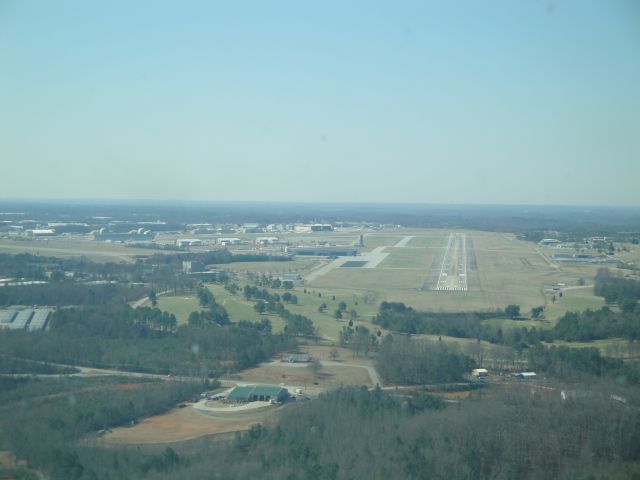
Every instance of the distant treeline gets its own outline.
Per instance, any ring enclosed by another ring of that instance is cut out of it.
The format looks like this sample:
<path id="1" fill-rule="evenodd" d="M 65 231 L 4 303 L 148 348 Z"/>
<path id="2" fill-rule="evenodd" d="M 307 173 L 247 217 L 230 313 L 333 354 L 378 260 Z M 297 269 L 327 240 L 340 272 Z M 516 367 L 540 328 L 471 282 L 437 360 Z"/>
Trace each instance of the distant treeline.
<path id="1" fill-rule="evenodd" d="M 593 376 L 614 379 L 622 384 L 635 385 L 640 384 L 640 366 L 636 363 L 625 363 L 620 359 L 603 356 L 597 348 L 572 348 L 564 346 L 558 346 L 545 347 L 539 343 L 526 350 L 529 369 L 544 372 L 548 375 L 574 381 Z"/>
<path id="2" fill-rule="evenodd" d="M 506 314 L 501 310 L 482 312 L 462 312 L 458 313 L 420 312 L 399 302 L 381 302 L 378 313 L 372 322 L 386 329 L 409 334 L 429 334 L 468 338 L 480 338 L 497 343 L 502 343 L 503 334 L 501 329 L 492 329 L 481 323 L 482 320 L 493 318 L 506 318 Z"/>
<path id="3" fill-rule="evenodd" d="M 468 356 L 453 350 L 444 342 L 434 342 L 414 340 L 406 337 L 393 337 L 389 335 L 383 341 L 376 362 L 376 368 L 386 383 L 391 383 L 403 385 L 418 385 L 436 383 L 458 382 L 463 380 L 463 375 L 468 373 L 476 366 L 474 361 Z"/>
<path id="4" fill-rule="evenodd" d="M 18 254 L 12 254 L 0 253 L 0 277 L 31 280 L 47 280 L 46 272 L 72 272 L 76 278 L 96 278 L 114 280 L 127 278 L 138 282 L 143 272 L 143 267 L 142 263 L 93 262 L 82 256 L 65 258 L 36 255 L 26 253 Z"/>
<path id="5" fill-rule="evenodd" d="M 630 312 L 615 312 L 606 306 L 598 310 L 587 310 L 581 313 L 568 312 L 561 317 L 553 329 L 516 327 L 506 329 L 493 325 L 488 325 L 483 320 L 505 316 L 502 311 L 488 312 L 448 313 L 418 312 L 402 303 L 382 302 L 373 323 L 393 331 L 409 334 L 423 334 L 443 335 L 461 338 L 470 338 L 483 340 L 493 343 L 511 346 L 516 346 L 523 343 L 532 344 L 542 341 L 551 342 L 555 340 L 576 341 L 588 341 L 607 338 L 621 337 L 633 340 L 640 339 L 640 309 L 638 308 Z"/>
<path id="6" fill-rule="evenodd" d="M 199 261 L 206 265 L 225 264 L 236 262 L 244 262 L 289 261 L 293 258 L 290 256 L 285 256 L 262 254 L 239 254 L 235 255 L 225 248 L 201 253 L 190 252 L 173 254 L 169 255 L 163 254 L 156 254 L 145 260 L 145 263 L 156 265 L 165 265 L 172 264 L 181 270 L 183 261 Z"/>
<path id="7" fill-rule="evenodd" d="M 120 284 L 85 285 L 72 282 L 60 282 L 35 285 L 10 286 L 0 287 L 0 306 L 11 305 L 43 305 L 54 306 L 77 305 L 92 305 L 108 303 L 115 300 L 130 301 L 136 300 L 148 294 L 148 288 L 141 286 L 132 286 Z"/>
<path id="8" fill-rule="evenodd" d="M 581 312 L 568 312 L 561 317 L 553 329 L 544 332 L 543 339 L 551 341 L 555 339 L 569 341 L 588 341 L 618 337 L 634 340 L 640 340 L 640 309 L 632 312 L 615 312 L 606 306 L 596 311 L 588 310 Z"/>
<path id="9" fill-rule="evenodd" d="M 617 303 L 624 310 L 633 310 L 637 304 L 637 302 L 640 298 L 640 281 L 615 274 L 608 269 L 599 269 L 594 281 L 594 294 L 603 297 L 607 303 Z"/>
<path id="10" fill-rule="evenodd" d="M 220 203 L 216 202 L 149 203 L 129 202 L 125 203 L 69 204 L 54 202 L 41 203 L 28 201 L 4 201 L 0 202 L 3 211 L 18 211 L 26 214 L 13 217 L 17 220 L 28 218 L 38 218 L 40 222 L 57 221 L 62 217 L 71 218 L 78 222 L 85 222 L 95 227 L 104 226 L 111 220 L 97 220 L 96 217 L 108 217 L 130 222 L 121 224 L 121 229 L 125 231 L 141 226 L 135 222 L 154 222 L 161 218 L 166 224 L 148 223 L 143 226 L 155 231 L 184 229 L 187 224 L 207 222 L 225 224 L 260 223 L 265 225 L 277 223 L 354 222 L 436 228 L 469 228 L 490 231 L 543 231 L 576 232 L 576 236 L 603 235 L 612 236 L 620 232 L 640 232 L 640 209 L 623 207 L 532 206 L 494 205 L 369 204 L 337 203 L 304 203 L 254 202 Z"/>
<path id="11" fill-rule="evenodd" d="M 18 358 L 14 358 L 0 354 L 0 374 L 44 374 L 48 375 L 53 374 L 58 374 L 63 375 L 77 373 L 81 370 L 73 367 L 63 367 L 47 363 L 39 362 Z"/>

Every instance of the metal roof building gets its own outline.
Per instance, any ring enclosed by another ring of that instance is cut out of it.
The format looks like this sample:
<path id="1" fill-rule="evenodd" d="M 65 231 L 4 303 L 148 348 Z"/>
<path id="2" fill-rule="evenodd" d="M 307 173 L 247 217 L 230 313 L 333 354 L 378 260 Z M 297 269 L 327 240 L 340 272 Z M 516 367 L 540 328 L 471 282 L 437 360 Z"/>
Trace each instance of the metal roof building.
<path id="1" fill-rule="evenodd" d="M 272 401 L 283 402 L 289 397 L 289 393 L 286 388 L 278 386 L 237 386 L 227 395 L 227 401 L 237 403 L 244 403 L 256 401 Z"/>
<path id="2" fill-rule="evenodd" d="M 4 323 L 7 324 L 12 322 L 18 311 L 14 310 L 1 310 L 0 313 L 0 323 Z"/>
<path id="3" fill-rule="evenodd" d="M 34 311 L 34 315 L 29 324 L 28 329 L 31 331 L 44 329 L 45 327 L 51 311 L 47 309 L 38 309 Z"/>
<path id="4" fill-rule="evenodd" d="M 283 362 L 294 363 L 306 363 L 311 361 L 311 359 L 310 355 L 306 354 L 290 354 L 283 356 L 282 360 Z"/>
<path id="5" fill-rule="evenodd" d="M 33 314 L 33 310 L 29 309 L 24 310 L 20 311 L 13 321 L 13 322 L 9 324 L 9 329 L 24 329 L 27 325 Z"/>

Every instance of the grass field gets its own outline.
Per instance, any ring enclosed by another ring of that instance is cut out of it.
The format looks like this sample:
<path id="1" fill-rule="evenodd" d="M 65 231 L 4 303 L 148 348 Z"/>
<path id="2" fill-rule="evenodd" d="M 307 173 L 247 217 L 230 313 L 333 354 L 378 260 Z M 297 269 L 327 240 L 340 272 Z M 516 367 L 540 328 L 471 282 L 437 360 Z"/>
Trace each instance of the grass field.
<path id="1" fill-rule="evenodd" d="M 0 239 L 0 253 L 28 253 L 36 255 L 59 257 L 78 257 L 83 256 L 95 262 L 134 262 L 136 256 L 146 256 L 158 253 L 171 253 L 158 250 L 153 250 L 138 248 L 130 248 L 120 244 L 74 239 L 67 240 L 61 239 L 43 239 L 24 241 L 19 241 Z"/>
<path id="2" fill-rule="evenodd" d="M 637 342 L 633 342 L 622 338 L 610 338 L 608 339 L 595 340 L 591 342 L 571 342 L 557 341 L 547 345 L 566 346 L 573 348 L 585 348 L 589 347 L 598 348 L 602 355 L 626 359 L 638 359 L 640 356 L 640 346 Z"/>
<path id="3" fill-rule="evenodd" d="M 510 303 L 520 305 L 523 316 L 529 315 L 531 307 L 546 306 L 545 321 L 515 321 L 500 319 L 491 321 L 505 328 L 520 326 L 550 328 L 566 312 L 600 308 L 603 304 L 602 299 L 594 296 L 590 285 L 598 269 L 598 265 L 578 264 L 553 264 L 551 251 L 530 242 L 517 240 L 512 234 L 487 232 L 467 231 L 468 272 L 469 292 L 445 292 L 432 290 L 427 279 L 434 268 L 438 269 L 449 230 L 395 230 L 365 235 L 365 244 L 369 248 L 385 247 L 386 258 L 375 268 L 335 268 L 309 282 L 296 285 L 294 292 L 300 304 L 287 306 L 291 311 L 305 315 L 312 319 L 322 336 L 335 341 L 346 322 L 334 320 L 333 314 L 339 302 L 344 301 L 358 312 L 358 322 L 368 323 L 375 314 L 381 301 L 401 301 L 419 310 L 438 311 L 500 310 Z M 246 272 L 274 274 L 295 270 L 302 275 L 328 262 L 324 259 L 301 258 L 284 264 L 277 262 L 238 263 L 226 266 L 240 276 L 237 281 L 241 286 L 247 283 Z M 246 302 L 240 294 L 232 296 L 220 286 L 212 284 L 211 288 L 219 302 L 225 305 L 233 320 L 244 319 L 255 321 L 261 318 L 253 309 L 253 302 Z M 196 305 L 195 300 L 162 298 L 160 306 L 174 312 L 183 322 Z M 283 326 L 280 318 L 269 316 L 277 332 Z M 413 237 L 402 247 L 394 247 L 398 242 L 409 235 Z M 319 305 L 324 302 L 328 308 L 323 314 L 317 311 Z M 562 283 L 563 297 L 552 289 Z M 584 287 L 577 287 L 581 278 L 588 284 Z M 630 252 L 626 254 L 640 257 L 639 252 Z"/>
<path id="4" fill-rule="evenodd" d="M 308 289 L 305 295 L 303 287 L 298 287 L 290 291 L 298 297 L 298 305 L 286 305 L 291 312 L 301 314 L 311 318 L 320 336 L 336 342 L 339 338 L 339 332 L 348 322 L 348 313 L 353 307 L 359 316 L 355 323 L 369 326 L 370 318 L 377 312 L 378 302 L 372 297 L 363 296 L 361 292 L 355 291 L 351 292 L 343 290 L 319 289 Z M 281 332 L 285 324 L 278 315 L 260 315 L 254 309 L 255 302 L 245 300 L 241 292 L 232 295 L 220 285 L 214 284 L 207 284 L 208 288 L 212 291 L 218 303 L 224 306 L 233 321 L 246 320 L 255 322 L 267 317 L 271 321 L 274 331 Z M 200 309 L 196 296 L 158 296 L 158 308 L 165 310 L 175 315 L 179 324 L 185 324 L 190 313 Z M 348 306 L 343 320 L 335 320 L 334 313 L 343 300 Z M 318 312 L 318 308 L 323 302 L 328 306 L 324 313 Z M 283 294 L 284 290 L 267 289 L 273 293 Z"/>
<path id="5" fill-rule="evenodd" d="M 371 292 L 378 300 L 401 301 L 420 310 L 443 311 L 495 310 L 512 303 L 520 305 L 523 312 L 529 312 L 533 306 L 549 305 L 547 317 L 554 320 L 568 310 L 579 308 L 596 308 L 602 303 L 589 290 L 568 294 L 567 299 L 551 304 L 551 288 L 560 283 L 575 287 L 581 277 L 590 284 L 599 266 L 584 264 L 569 264 L 555 265 L 551 260 L 552 251 L 539 248 L 535 243 L 517 240 L 513 234 L 470 231 L 464 232 L 470 241 L 467 246 L 469 265 L 469 292 L 440 292 L 430 290 L 426 280 L 433 266 L 438 267 L 438 260 L 442 253 L 449 230 L 402 230 L 392 234 L 369 234 L 364 241 L 377 247 L 386 246 L 385 253 L 389 253 L 388 257 L 374 269 L 356 268 L 350 269 L 336 268 L 313 280 L 308 286 L 325 289 L 366 292 Z M 405 247 L 393 247 L 399 240 L 408 235 L 414 236 Z"/>

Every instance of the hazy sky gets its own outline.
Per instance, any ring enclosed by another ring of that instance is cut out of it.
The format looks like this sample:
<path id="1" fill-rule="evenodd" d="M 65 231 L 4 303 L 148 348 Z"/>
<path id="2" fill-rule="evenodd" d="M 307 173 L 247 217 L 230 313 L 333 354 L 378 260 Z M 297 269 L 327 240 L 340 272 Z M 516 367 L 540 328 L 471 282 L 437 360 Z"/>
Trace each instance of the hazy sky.
<path id="1" fill-rule="evenodd" d="M 216 2 L 0 0 L 0 198 L 116 198 L 147 199 L 572 204 L 640 205 L 640 4 L 637 0 L 557 1 L 518 0 L 422 1 L 236 1 Z"/>

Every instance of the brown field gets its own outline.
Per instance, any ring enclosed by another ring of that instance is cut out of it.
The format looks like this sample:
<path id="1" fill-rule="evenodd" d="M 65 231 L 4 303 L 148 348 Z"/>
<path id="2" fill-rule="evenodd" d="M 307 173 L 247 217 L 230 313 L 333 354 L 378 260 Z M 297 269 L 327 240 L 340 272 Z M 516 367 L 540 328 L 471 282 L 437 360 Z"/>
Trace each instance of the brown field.
<path id="1" fill-rule="evenodd" d="M 104 445 L 115 444 L 150 444 L 178 442 L 209 435 L 247 430 L 254 424 L 274 421 L 277 416 L 277 411 L 283 407 L 274 406 L 256 411 L 218 415 L 214 415 L 201 412 L 190 406 L 183 408 L 176 408 L 165 414 L 148 418 L 134 426 L 117 428 L 100 439 L 95 443 Z"/>
<path id="2" fill-rule="evenodd" d="M 93 442 L 97 445 L 106 446 L 114 444 L 160 444 L 180 442 L 206 436 L 228 433 L 247 430 L 256 423 L 270 424 L 276 421 L 279 413 L 285 406 L 271 406 L 254 410 L 245 410 L 227 413 L 205 413 L 195 409 L 190 403 L 185 408 L 176 408 L 165 414 L 147 418 L 135 426 L 118 428 Z M 305 392 L 314 396 L 342 385 L 361 385 L 372 386 L 371 380 L 366 369 L 361 366 L 373 366 L 373 360 L 365 357 L 353 357 L 353 353 L 349 350 L 337 347 L 338 356 L 335 360 L 331 358 L 330 353 L 333 347 L 319 345 L 301 346 L 301 350 L 323 361 L 329 361 L 344 365 L 323 366 L 315 377 L 308 364 L 294 364 L 282 363 L 277 359 L 254 368 L 245 370 L 233 376 L 232 381 L 251 383 L 284 384 L 303 388 Z M 123 384 L 126 389 L 129 384 Z"/>

